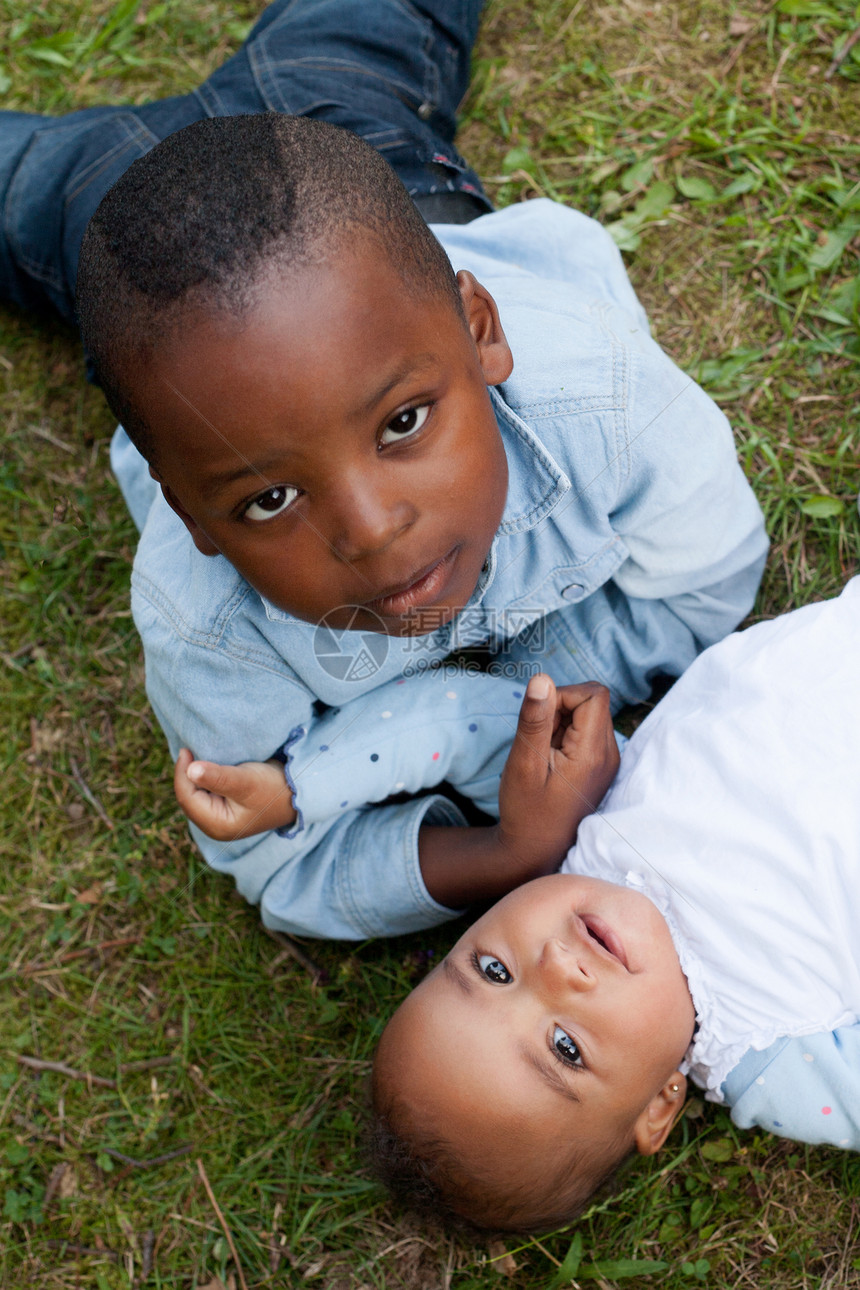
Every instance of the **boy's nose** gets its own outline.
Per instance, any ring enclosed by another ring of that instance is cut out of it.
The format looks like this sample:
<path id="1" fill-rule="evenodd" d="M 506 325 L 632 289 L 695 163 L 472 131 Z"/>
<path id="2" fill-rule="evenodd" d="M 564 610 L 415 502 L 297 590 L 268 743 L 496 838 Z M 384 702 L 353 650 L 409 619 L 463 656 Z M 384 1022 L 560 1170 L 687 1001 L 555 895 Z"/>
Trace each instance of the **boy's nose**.
<path id="1" fill-rule="evenodd" d="M 335 513 L 333 528 L 333 543 L 339 556 L 346 561 L 356 561 L 383 551 L 415 521 L 415 510 L 400 494 L 390 497 L 378 490 L 362 486 L 353 486 L 345 492 Z"/>
<path id="2" fill-rule="evenodd" d="M 590 958 L 581 953 L 578 946 L 568 946 L 557 938 L 553 938 L 545 943 L 538 963 L 538 967 L 543 983 L 551 990 L 560 990 L 569 989 L 579 992 L 590 992 L 597 984 L 597 975 Z"/>

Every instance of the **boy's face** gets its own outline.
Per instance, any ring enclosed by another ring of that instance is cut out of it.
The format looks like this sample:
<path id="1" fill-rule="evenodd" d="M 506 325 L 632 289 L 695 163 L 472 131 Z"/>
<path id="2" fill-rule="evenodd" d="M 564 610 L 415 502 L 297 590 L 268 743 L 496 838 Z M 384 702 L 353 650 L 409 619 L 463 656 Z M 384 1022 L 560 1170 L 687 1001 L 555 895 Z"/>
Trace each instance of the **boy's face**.
<path id="1" fill-rule="evenodd" d="M 544 1176 L 562 1161 L 574 1142 L 600 1158 L 602 1145 L 625 1140 L 647 1154 L 661 1146 L 682 1105 L 684 1080 L 676 1069 L 691 1040 L 695 1010 L 664 918 L 643 894 L 602 881 L 558 874 L 527 884 L 500 901 L 465 933 L 444 960 L 412 994 L 389 1025 L 379 1050 L 383 1089 L 395 1093 L 429 1134 L 454 1143 L 485 1179 L 516 1185 Z"/>
<path id="2" fill-rule="evenodd" d="M 377 246 L 359 240 L 326 263 L 282 276 L 270 272 L 246 318 L 199 312 L 183 317 L 177 338 L 125 373 L 156 439 L 157 476 L 202 553 L 223 555 L 267 600 L 301 619 L 403 636 L 432 630 L 450 619 L 472 595 L 503 512 L 507 487 L 506 458 L 486 386 L 507 379 L 512 363 L 493 302 L 469 274 L 459 277 L 469 328 L 445 298 L 411 292 Z"/>

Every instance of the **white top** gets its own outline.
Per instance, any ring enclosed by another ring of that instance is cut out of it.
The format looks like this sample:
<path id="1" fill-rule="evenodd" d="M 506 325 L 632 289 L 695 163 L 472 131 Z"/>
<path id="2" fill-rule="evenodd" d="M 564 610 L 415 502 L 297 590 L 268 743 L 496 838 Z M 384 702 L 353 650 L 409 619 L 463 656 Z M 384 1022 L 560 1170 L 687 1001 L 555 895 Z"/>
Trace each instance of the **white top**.
<path id="1" fill-rule="evenodd" d="M 860 1015 L 860 738 L 858 647 L 860 640 L 860 578 L 853 579 L 838 599 L 807 607 L 736 634 L 704 652 L 635 733 L 623 755 L 621 769 L 598 814 L 585 820 L 563 868 L 640 888 L 667 918 L 696 1005 L 699 1027 L 686 1059 L 691 1076 L 718 1102 L 724 1079 L 749 1049 L 764 1050 L 778 1038 L 806 1035 L 855 1023 Z"/>

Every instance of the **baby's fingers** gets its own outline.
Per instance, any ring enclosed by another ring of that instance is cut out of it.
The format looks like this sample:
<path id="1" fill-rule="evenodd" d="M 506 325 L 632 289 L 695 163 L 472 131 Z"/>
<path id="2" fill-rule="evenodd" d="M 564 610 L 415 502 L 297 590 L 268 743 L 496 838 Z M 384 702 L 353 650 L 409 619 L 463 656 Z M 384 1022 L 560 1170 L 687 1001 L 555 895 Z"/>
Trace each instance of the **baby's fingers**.
<path id="1" fill-rule="evenodd" d="M 174 789 L 177 800 L 185 813 L 188 814 L 188 806 L 197 788 L 188 775 L 189 767 L 193 764 L 195 759 L 188 748 L 181 749 L 175 764 L 174 775 Z"/>
<path id="2" fill-rule="evenodd" d="M 200 785 L 198 767 L 213 765 L 196 762 L 189 750 L 183 749 L 178 757 L 174 774 L 174 787 L 177 800 L 187 818 L 216 840 L 226 840 L 229 836 L 231 810 L 224 797 L 209 791 Z"/>
<path id="3" fill-rule="evenodd" d="M 196 790 L 204 790 L 208 793 L 233 801 L 239 802 L 253 789 L 253 781 L 242 766 L 230 766 L 195 759 L 190 762 L 186 771 L 187 778 Z"/>

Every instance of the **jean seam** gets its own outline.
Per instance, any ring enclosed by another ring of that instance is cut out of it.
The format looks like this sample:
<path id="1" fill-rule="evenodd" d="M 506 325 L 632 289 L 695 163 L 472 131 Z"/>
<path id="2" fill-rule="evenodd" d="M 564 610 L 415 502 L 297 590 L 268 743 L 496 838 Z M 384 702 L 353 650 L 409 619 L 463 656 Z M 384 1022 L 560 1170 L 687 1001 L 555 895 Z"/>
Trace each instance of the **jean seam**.
<path id="1" fill-rule="evenodd" d="M 249 58 L 259 93 L 270 110 L 283 111 L 278 107 L 273 107 L 267 85 L 267 81 L 277 79 L 275 69 L 305 69 L 320 72 L 350 72 L 383 85 L 401 102 L 415 112 L 426 100 L 415 95 L 413 88 L 405 83 L 394 80 L 378 72 L 347 60 L 308 58 L 271 60 L 266 52 L 265 61 L 257 57 L 258 51 L 253 47 L 249 52 Z M 305 114 L 307 108 L 303 105 L 300 112 L 290 109 L 291 114 Z M 327 103 L 332 101 L 332 96 L 328 96 L 319 102 Z M 338 85 L 333 85 L 333 93 L 337 91 Z"/>
<path id="2" fill-rule="evenodd" d="M 389 0 L 422 34 L 421 50 L 424 60 L 423 82 L 417 106 L 430 102 L 434 107 L 438 104 L 440 91 L 438 62 L 430 56 L 433 43 L 437 39 L 445 48 L 447 56 L 456 65 L 459 52 L 439 34 L 432 18 L 422 13 L 407 0 Z M 256 73 L 257 61 L 268 69 L 281 64 L 281 60 L 272 60 L 267 48 L 271 35 L 289 25 L 284 21 L 292 16 L 302 0 L 291 0 L 276 21 L 268 26 L 245 46 L 258 88 L 262 95 L 262 84 Z M 393 87 L 394 83 L 384 76 L 379 76 L 385 83 Z M 410 98 L 413 90 L 409 86 Z"/>
<path id="3" fill-rule="evenodd" d="M 135 128 L 128 132 L 126 139 L 115 145 L 76 176 L 78 182 L 76 187 L 64 196 L 64 210 L 66 210 L 79 194 L 101 175 L 108 164 L 120 153 L 124 151 L 130 146 L 142 141 L 147 143 L 146 152 L 159 141 L 157 137 L 135 117 L 133 113 L 129 113 L 135 123 Z M 125 128 L 126 124 L 125 116 L 117 118 Z"/>
<path id="4" fill-rule="evenodd" d="M 191 92 L 209 118 L 232 115 L 225 105 L 219 93 L 211 84 L 211 78 Z"/>

